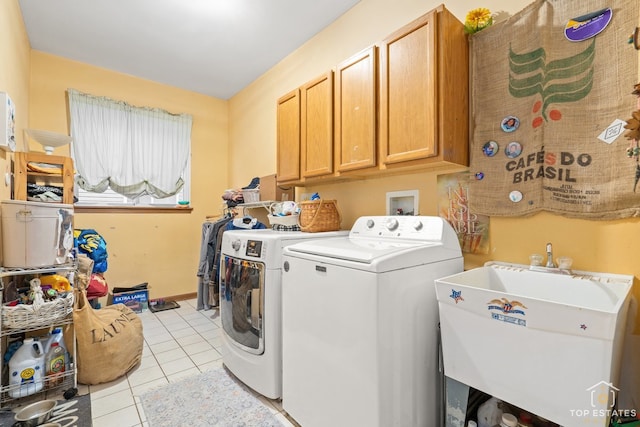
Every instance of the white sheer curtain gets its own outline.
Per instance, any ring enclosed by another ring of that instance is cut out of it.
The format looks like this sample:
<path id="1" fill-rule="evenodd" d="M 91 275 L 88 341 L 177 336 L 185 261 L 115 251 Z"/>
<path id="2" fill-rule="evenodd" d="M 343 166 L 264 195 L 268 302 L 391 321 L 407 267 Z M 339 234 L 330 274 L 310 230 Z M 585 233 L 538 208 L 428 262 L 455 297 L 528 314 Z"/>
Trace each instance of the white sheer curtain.
<path id="1" fill-rule="evenodd" d="M 73 156 L 75 163 L 77 184 L 86 191 L 103 192 L 108 188 L 131 199 L 146 195 L 156 198 L 164 198 L 176 194 L 182 187 L 184 183 L 181 176 L 187 165 L 190 146 L 192 119 L 190 115 L 183 114 L 177 115 L 158 109 L 136 107 L 123 102 L 85 94 L 73 89 L 68 89 Z"/>

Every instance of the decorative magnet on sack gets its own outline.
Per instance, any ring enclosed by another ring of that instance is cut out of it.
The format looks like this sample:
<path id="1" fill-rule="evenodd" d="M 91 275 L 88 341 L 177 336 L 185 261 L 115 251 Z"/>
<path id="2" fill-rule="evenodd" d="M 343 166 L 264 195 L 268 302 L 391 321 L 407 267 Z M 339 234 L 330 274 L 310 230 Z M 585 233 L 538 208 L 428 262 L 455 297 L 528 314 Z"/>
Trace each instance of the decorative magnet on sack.
<path id="1" fill-rule="evenodd" d="M 503 119 L 501 123 L 501 127 L 503 131 L 509 133 L 514 131 L 518 128 L 520 123 L 518 118 L 514 116 L 508 116 Z"/>
<path id="2" fill-rule="evenodd" d="M 520 191 L 514 190 L 509 193 L 509 198 L 512 202 L 516 203 L 521 201 L 523 197 L 522 193 Z"/>
<path id="3" fill-rule="evenodd" d="M 611 21 L 613 13 L 611 8 L 606 8 L 583 15 L 569 20 L 565 26 L 564 33 L 567 40 L 574 42 L 580 42 L 586 40 L 595 36 L 603 31 Z"/>
<path id="4" fill-rule="evenodd" d="M 478 180 L 482 180 L 484 177 L 484 173 L 482 172 L 478 172 L 474 174 L 475 179 Z"/>
<path id="5" fill-rule="evenodd" d="M 493 157 L 498 151 L 499 147 L 497 142 L 493 141 L 488 141 L 488 142 L 484 144 L 482 149 L 484 154 L 489 157 Z"/>
<path id="6" fill-rule="evenodd" d="M 505 149 L 505 153 L 507 157 L 511 158 L 515 158 L 519 156 L 520 155 L 522 151 L 522 147 L 520 143 L 513 141 L 515 142 L 510 142 Z"/>

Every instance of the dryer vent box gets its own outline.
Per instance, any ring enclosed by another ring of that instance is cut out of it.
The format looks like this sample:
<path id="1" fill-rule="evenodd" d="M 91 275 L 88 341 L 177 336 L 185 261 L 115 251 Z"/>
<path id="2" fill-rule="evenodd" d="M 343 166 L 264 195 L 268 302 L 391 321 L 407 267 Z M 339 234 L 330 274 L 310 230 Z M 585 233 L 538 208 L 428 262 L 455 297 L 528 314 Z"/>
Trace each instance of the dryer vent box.
<path id="1" fill-rule="evenodd" d="M 390 192 L 386 193 L 386 215 L 419 215 L 419 194 L 418 190 L 410 190 L 406 191 Z"/>

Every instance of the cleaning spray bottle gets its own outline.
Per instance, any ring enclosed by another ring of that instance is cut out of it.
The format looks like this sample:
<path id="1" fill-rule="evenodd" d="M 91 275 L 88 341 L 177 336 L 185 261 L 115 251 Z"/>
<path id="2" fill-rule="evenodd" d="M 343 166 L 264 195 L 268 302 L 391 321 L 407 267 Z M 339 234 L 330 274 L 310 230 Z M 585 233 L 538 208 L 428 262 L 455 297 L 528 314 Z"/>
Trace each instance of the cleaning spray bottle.
<path id="1" fill-rule="evenodd" d="M 46 378 L 46 385 L 48 388 L 57 386 L 61 384 L 63 380 L 62 374 L 64 374 L 66 365 L 66 350 L 57 342 L 52 342 L 49 350 L 46 354 L 45 362 Z"/>
<path id="2" fill-rule="evenodd" d="M 14 353 L 9 362 L 9 384 L 10 388 L 9 393 L 10 397 L 15 398 L 24 397 L 35 393 L 43 389 L 44 350 L 40 342 L 36 341 L 32 338 L 26 338 L 23 342 L 22 346 Z"/>
<path id="3" fill-rule="evenodd" d="M 54 342 L 58 344 L 64 351 L 65 355 L 65 371 L 70 369 L 69 363 L 70 359 L 69 354 L 67 350 L 63 334 L 62 328 L 56 328 L 51 331 L 49 339 L 46 341 L 46 345 L 44 347 L 44 354 L 47 355 Z"/>

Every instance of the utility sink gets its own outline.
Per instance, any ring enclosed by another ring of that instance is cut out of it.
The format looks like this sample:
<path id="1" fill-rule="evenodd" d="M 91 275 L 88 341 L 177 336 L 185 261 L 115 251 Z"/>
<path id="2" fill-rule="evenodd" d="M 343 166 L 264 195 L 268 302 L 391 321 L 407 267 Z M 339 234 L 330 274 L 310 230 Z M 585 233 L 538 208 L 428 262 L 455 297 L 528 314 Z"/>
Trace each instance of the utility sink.
<path id="1" fill-rule="evenodd" d="M 633 276 L 581 271 L 532 271 L 529 266 L 497 262 L 490 262 L 481 267 L 435 280 L 440 317 L 445 375 L 548 419 L 563 426 L 606 426 L 615 404 L 624 332 Z"/>

